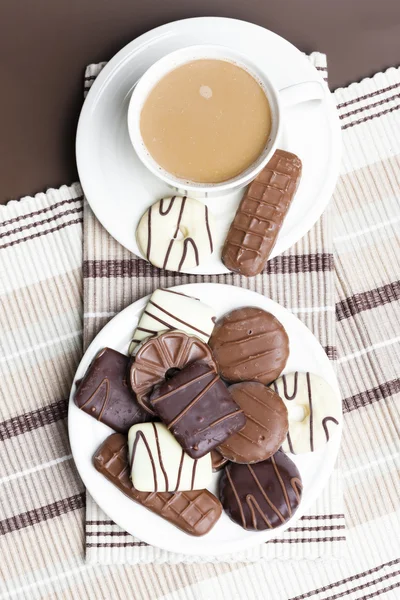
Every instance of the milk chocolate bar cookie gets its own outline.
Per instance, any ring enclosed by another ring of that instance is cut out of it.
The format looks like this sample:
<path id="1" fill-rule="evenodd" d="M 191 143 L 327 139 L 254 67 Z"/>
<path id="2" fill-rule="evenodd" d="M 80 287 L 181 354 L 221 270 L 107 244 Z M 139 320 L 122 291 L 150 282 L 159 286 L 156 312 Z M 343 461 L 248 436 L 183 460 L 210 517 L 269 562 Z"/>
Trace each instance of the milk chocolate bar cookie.
<path id="1" fill-rule="evenodd" d="M 270 255 L 299 183 L 302 168 L 300 159 L 293 154 L 277 149 L 269 162 L 250 185 L 240 204 L 230 228 L 222 252 L 222 261 L 229 270 L 251 277 L 261 273 Z"/>
<path id="2" fill-rule="evenodd" d="M 154 337 L 161 332 L 167 330 L 179 330 L 191 335 L 195 336 L 207 343 L 214 327 L 215 319 L 215 314 L 213 309 L 196 298 L 190 297 L 174 290 L 166 289 L 157 289 L 151 296 L 142 315 L 135 331 L 134 336 L 129 349 L 129 355 L 144 340 L 150 337 Z"/>
<path id="3" fill-rule="evenodd" d="M 265 461 L 250 465 L 229 463 L 225 469 L 220 480 L 219 491 L 220 499 L 224 509 L 232 520 L 243 527 L 244 529 L 257 531 L 276 528 L 291 518 L 297 509 L 301 499 L 302 485 L 300 474 L 295 464 L 284 452 L 278 451 L 275 455 Z"/>
<path id="4" fill-rule="evenodd" d="M 132 483 L 138 491 L 181 491 L 203 489 L 209 485 L 212 477 L 211 455 L 209 453 L 200 459 L 194 459 L 187 455 L 174 437 L 162 423 L 146 423 L 133 426 L 129 431 L 128 440 Z"/>
<path id="5" fill-rule="evenodd" d="M 201 362 L 196 362 L 186 367 L 169 380 L 156 387 L 150 397 L 151 404 L 186 452 L 193 458 L 200 458 L 225 441 L 229 436 L 243 428 L 245 424 L 245 417 L 242 411 L 233 400 L 227 388 L 213 368 Z"/>
<path id="6" fill-rule="evenodd" d="M 251 381 L 258 381 L 265 384 L 269 384 L 277 378 L 284 369 L 289 353 L 289 342 L 287 334 L 282 324 L 270 313 L 256 307 L 244 307 L 232 311 L 223 316 L 217 323 L 209 342 L 222 377 L 230 382 Z"/>
<path id="7" fill-rule="evenodd" d="M 85 412 L 119 432 L 126 433 L 133 424 L 150 420 L 150 415 L 137 403 L 136 396 L 127 383 L 129 359 L 128 357 L 110 348 L 104 348 L 97 355 L 79 384 L 74 399 L 76 405 Z"/>
<path id="8" fill-rule="evenodd" d="M 143 343 L 136 355 L 130 370 L 130 381 L 132 389 L 136 393 L 138 401 L 144 409 L 152 415 L 156 414 L 153 407 L 149 402 L 149 396 L 154 386 L 164 381 L 166 375 L 191 363 L 201 360 L 215 369 L 215 363 L 209 346 L 196 337 L 188 335 L 179 331 L 168 331 Z"/>
<path id="9" fill-rule="evenodd" d="M 221 505 L 218 499 L 207 490 L 201 490 L 182 492 L 139 492 L 133 486 L 129 477 L 130 471 L 128 460 L 128 453 L 127 438 L 121 434 L 113 434 L 106 439 L 97 451 L 93 458 L 94 467 L 127 496 L 168 521 L 190 535 L 200 536 L 209 532 L 219 519 L 222 511 Z"/>
<path id="10" fill-rule="evenodd" d="M 317 375 L 306 372 L 295 372 L 283 376 L 274 382 L 271 387 L 279 394 L 288 409 L 289 419 L 289 430 L 282 446 L 283 450 L 296 454 L 300 454 L 315 451 L 324 446 L 336 433 L 341 419 L 341 402 L 336 391 L 323 379 Z"/>
<path id="11" fill-rule="evenodd" d="M 244 382 L 230 386 L 229 390 L 234 400 L 243 410 L 246 417 L 246 424 L 244 428 L 227 439 L 218 449 L 229 461 L 241 463 L 256 463 L 267 459 L 277 451 L 285 440 L 288 429 L 288 413 L 284 403 L 277 393 L 258 382 Z"/>

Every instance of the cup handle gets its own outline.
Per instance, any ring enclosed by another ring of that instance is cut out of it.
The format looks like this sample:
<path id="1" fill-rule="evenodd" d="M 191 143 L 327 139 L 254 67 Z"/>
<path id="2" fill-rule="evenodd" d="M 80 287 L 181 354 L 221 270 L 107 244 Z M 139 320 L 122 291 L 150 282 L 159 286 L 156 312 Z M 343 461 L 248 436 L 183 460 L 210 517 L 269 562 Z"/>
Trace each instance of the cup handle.
<path id="1" fill-rule="evenodd" d="M 312 100 L 321 101 L 324 97 L 325 91 L 323 82 L 313 81 L 305 81 L 285 87 L 279 90 L 280 98 L 284 107 L 292 106 L 304 102 Z"/>

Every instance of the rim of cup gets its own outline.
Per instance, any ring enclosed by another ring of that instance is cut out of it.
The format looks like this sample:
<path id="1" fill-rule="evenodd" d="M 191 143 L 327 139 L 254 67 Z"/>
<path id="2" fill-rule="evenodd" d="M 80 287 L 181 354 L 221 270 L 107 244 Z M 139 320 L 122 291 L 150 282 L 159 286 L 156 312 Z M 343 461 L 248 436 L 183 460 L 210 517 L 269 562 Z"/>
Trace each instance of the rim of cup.
<path id="1" fill-rule="evenodd" d="M 218 192 L 222 194 L 244 186 L 254 179 L 266 164 L 276 148 L 281 129 L 281 117 L 278 91 L 265 72 L 244 55 L 236 51 L 221 45 L 193 45 L 176 50 L 166 55 L 154 63 L 143 75 L 137 83 L 132 92 L 128 109 L 128 129 L 131 142 L 138 156 L 147 169 L 160 179 L 175 189 L 182 189 L 186 192 L 202 193 L 206 196 L 211 192 Z M 177 177 L 167 171 L 156 162 L 148 150 L 143 140 L 140 129 L 140 121 L 142 109 L 150 92 L 161 79 L 174 69 L 190 62 L 202 59 L 214 59 L 225 60 L 244 69 L 259 83 L 267 97 L 271 110 L 272 124 L 267 143 L 257 159 L 241 173 L 233 178 L 219 183 L 199 183 Z"/>

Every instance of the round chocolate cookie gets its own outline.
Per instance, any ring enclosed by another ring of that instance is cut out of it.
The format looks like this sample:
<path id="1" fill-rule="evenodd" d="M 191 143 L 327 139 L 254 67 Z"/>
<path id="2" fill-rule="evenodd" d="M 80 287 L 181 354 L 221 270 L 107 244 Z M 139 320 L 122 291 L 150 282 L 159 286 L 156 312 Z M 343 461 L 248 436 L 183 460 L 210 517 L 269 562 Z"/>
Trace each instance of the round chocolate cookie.
<path id="1" fill-rule="evenodd" d="M 299 472 L 296 466 L 284 452 L 279 451 L 274 455 L 265 461 L 251 465 L 229 463 L 225 469 L 220 480 L 219 489 L 219 497 L 224 509 L 230 518 L 245 529 L 258 531 L 275 528 L 281 525 L 291 518 L 299 506 L 302 492 L 302 484 Z"/>
<path id="2" fill-rule="evenodd" d="M 209 342 L 222 377 L 231 382 L 250 381 L 258 381 L 264 384 L 269 384 L 277 378 L 285 367 L 289 353 L 289 341 L 287 333 L 281 323 L 270 313 L 255 307 L 245 307 L 234 310 L 223 317 L 217 323 Z"/>
<path id="3" fill-rule="evenodd" d="M 144 342 L 136 354 L 130 369 L 130 380 L 131 388 L 136 394 L 138 403 L 150 414 L 157 415 L 149 401 L 150 396 L 154 386 L 163 382 L 169 373 L 173 374 L 193 362 L 201 361 L 216 371 L 216 365 L 211 351 L 208 345 L 195 336 L 190 336 L 183 332 L 174 330 L 165 332 Z"/>
<path id="4" fill-rule="evenodd" d="M 266 460 L 277 451 L 285 440 L 288 430 L 288 412 L 284 403 L 280 396 L 271 389 L 258 382 L 244 382 L 230 386 L 229 390 L 233 399 L 243 411 L 246 417 L 246 424 L 244 428 L 228 438 L 225 443 L 217 447 L 220 453 L 229 460 L 238 463 L 255 463 Z"/>

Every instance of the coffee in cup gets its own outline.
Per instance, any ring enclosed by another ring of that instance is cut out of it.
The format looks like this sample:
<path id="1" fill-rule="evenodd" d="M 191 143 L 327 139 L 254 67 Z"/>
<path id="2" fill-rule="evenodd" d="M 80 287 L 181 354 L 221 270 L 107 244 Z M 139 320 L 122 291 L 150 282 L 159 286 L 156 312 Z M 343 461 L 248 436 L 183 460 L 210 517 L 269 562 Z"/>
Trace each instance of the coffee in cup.
<path id="1" fill-rule="evenodd" d="M 140 116 L 140 132 L 144 145 L 156 163 L 170 174 L 180 179 L 200 183 L 217 184 L 231 179 L 242 173 L 257 160 L 266 147 L 271 133 L 272 121 L 269 101 L 261 83 L 244 68 L 228 60 L 209 58 L 193 60 L 181 65 L 164 75 L 152 88 L 143 104 Z"/>

